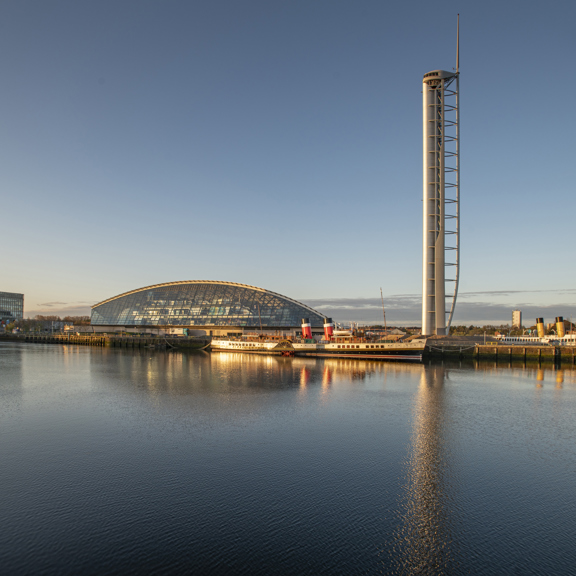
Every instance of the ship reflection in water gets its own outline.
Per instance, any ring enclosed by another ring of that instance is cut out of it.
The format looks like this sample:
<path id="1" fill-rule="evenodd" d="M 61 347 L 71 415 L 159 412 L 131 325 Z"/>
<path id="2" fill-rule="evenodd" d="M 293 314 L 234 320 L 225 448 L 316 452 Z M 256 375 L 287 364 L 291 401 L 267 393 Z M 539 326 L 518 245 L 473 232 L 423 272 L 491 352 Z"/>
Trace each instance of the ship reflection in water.
<path id="1" fill-rule="evenodd" d="M 220 372 L 228 366 L 234 367 L 236 377 L 242 375 L 249 379 L 273 370 L 273 379 L 283 381 L 289 379 L 289 375 L 303 388 L 313 384 L 320 383 L 323 389 L 328 388 L 333 384 L 354 381 L 363 381 L 372 376 L 382 375 L 386 378 L 406 374 L 418 375 L 424 372 L 422 364 L 410 364 L 399 362 L 377 362 L 358 359 L 322 358 L 289 358 L 278 356 L 267 356 L 228 352 L 220 352 L 216 354 L 207 355 L 212 368 Z"/>
<path id="2" fill-rule="evenodd" d="M 322 390 L 326 391 L 336 384 L 347 385 L 351 382 L 363 382 L 373 379 L 393 380 L 404 375 L 417 378 L 424 373 L 424 365 L 398 362 L 378 362 L 356 359 L 289 357 L 245 354 L 234 352 L 152 353 L 139 350 L 124 351 L 120 354 L 117 350 L 102 349 L 92 356 L 96 362 L 94 368 L 100 371 L 102 356 L 106 357 L 106 370 L 113 366 L 115 371 L 126 380 L 137 378 L 140 388 L 146 388 L 151 392 L 189 392 L 202 389 L 216 391 L 248 389 L 277 389 L 297 387 L 303 390 L 319 384 Z"/>
<path id="3" fill-rule="evenodd" d="M 405 492 L 399 512 L 401 523 L 394 542 L 394 558 L 399 574 L 440 574 L 453 573 L 457 568 L 455 553 L 454 533 L 451 527 L 450 509 L 450 496 L 449 449 L 446 442 L 449 435 L 444 433 L 449 419 L 445 409 L 444 390 L 444 381 L 447 376 L 444 366 L 429 366 L 422 374 L 413 409 L 413 430 L 407 468 Z"/>

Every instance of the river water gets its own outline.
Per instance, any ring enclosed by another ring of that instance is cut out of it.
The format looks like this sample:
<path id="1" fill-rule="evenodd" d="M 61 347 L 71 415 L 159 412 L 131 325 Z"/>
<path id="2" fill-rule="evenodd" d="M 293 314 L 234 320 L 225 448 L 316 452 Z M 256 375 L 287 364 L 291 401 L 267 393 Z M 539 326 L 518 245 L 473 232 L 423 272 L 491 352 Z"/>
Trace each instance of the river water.
<path id="1" fill-rule="evenodd" d="M 415 365 L 347 360 L 295 359 L 234 354 L 133 351 L 72 346 L 0 343 L 0 571 L 4 574 L 452 574 L 576 574 L 576 371 L 527 365 Z"/>

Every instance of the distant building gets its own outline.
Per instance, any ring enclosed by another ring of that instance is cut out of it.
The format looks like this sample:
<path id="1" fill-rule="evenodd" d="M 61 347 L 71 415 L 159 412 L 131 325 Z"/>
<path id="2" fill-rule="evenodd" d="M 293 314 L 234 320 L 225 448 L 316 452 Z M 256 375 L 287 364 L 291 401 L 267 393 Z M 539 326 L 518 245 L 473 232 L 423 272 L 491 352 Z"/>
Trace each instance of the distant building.
<path id="1" fill-rule="evenodd" d="M 514 327 L 521 328 L 522 326 L 522 311 L 520 310 L 514 310 L 512 313 L 512 325 L 513 329 Z"/>
<path id="2" fill-rule="evenodd" d="M 9 324 L 15 320 L 23 320 L 24 295 L 19 293 L 0 292 L 0 323 L 3 325 Z"/>

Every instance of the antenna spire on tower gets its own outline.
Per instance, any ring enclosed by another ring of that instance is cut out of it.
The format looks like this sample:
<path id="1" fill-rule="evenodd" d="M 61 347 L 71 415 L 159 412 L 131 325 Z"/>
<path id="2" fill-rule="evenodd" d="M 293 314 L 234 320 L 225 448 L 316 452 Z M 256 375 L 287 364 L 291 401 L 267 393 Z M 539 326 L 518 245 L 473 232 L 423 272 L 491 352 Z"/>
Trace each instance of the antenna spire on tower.
<path id="1" fill-rule="evenodd" d="M 457 16 L 457 41 L 456 60 L 456 74 L 460 73 L 459 72 L 459 13 Z"/>

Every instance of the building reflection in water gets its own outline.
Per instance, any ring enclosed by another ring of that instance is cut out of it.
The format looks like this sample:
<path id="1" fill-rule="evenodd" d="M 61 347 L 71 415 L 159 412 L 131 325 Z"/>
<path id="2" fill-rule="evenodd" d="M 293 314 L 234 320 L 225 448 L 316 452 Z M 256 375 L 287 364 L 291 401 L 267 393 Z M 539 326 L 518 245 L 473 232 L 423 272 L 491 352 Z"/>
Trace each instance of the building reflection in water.
<path id="1" fill-rule="evenodd" d="M 26 344 L 22 344 L 2 343 L 2 348 L 0 351 L 0 372 L 2 379 L 2 389 L 3 393 L 2 400 L 5 405 L 15 409 L 16 405 L 20 409 L 22 400 L 24 395 L 26 366 L 24 366 L 25 360 L 24 352 Z M 37 363 L 29 362 L 29 372 L 36 372 L 38 369 Z M 36 355 L 41 357 L 41 353 L 45 351 L 39 345 L 35 350 Z M 10 386 L 6 387 L 8 382 L 10 382 Z M 45 348 L 51 348 L 47 346 Z"/>
<path id="2" fill-rule="evenodd" d="M 429 366 L 423 371 L 415 402 L 410 456 L 408 460 L 405 490 L 400 513 L 400 526 L 394 541 L 394 561 L 400 574 L 442 574 L 451 573 L 458 568 L 450 519 L 451 514 L 449 467 L 449 451 L 447 446 L 445 397 L 444 384 L 446 373 L 444 366 Z"/>
<path id="3" fill-rule="evenodd" d="M 111 373 L 119 375 L 115 385 L 123 383 L 132 385 L 138 381 L 138 389 L 146 389 L 153 394 L 169 391 L 185 393 L 195 390 L 230 391 L 244 388 L 276 390 L 283 387 L 297 387 L 303 392 L 318 385 L 321 392 L 326 395 L 334 386 L 375 382 L 374 377 L 392 378 L 409 373 L 416 377 L 425 369 L 421 364 L 391 363 L 351 359 L 290 358 L 232 352 L 215 353 L 95 348 L 90 351 L 91 369 L 96 373 L 105 375 Z"/>

